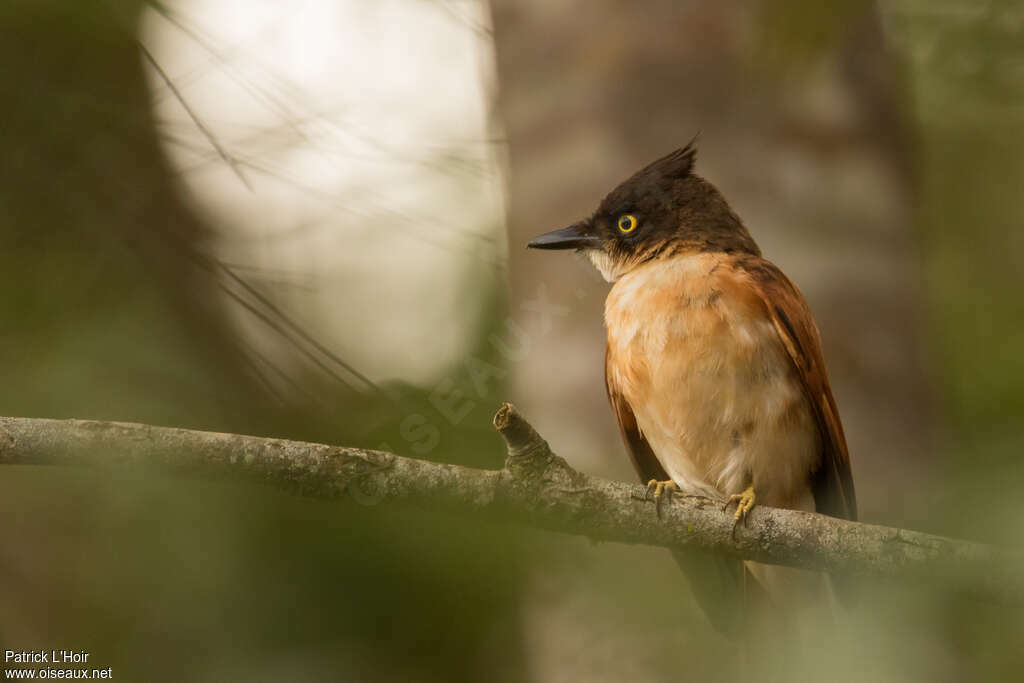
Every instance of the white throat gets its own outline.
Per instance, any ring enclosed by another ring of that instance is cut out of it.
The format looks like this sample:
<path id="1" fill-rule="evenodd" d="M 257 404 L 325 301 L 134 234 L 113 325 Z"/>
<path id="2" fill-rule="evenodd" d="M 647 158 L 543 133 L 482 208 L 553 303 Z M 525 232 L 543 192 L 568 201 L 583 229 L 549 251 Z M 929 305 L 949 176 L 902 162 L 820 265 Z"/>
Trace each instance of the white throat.
<path id="1" fill-rule="evenodd" d="M 624 273 L 621 264 L 612 259 L 604 250 L 597 248 L 585 250 L 586 256 L 607 282 L 614 282 L 620 278 Z"/>

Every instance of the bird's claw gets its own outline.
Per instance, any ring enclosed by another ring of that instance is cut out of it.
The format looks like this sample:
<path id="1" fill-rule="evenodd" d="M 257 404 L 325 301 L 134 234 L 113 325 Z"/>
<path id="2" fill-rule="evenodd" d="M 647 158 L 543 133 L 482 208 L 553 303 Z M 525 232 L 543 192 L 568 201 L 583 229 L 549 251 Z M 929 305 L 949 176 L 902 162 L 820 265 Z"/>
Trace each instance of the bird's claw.
<path id="1" fill-rule="evenodd" d="M 735 540 L 735 531 L 741 520 L 746 525 L 749 511 L 754 507 L 756 498 L 753 486 L 752 485 L 739 494 L 731 494 L 721 510 L 726 511 L 731 504 L 736 503 L 736 509 L 734 515 L 734 524 L 732 530 L 732 536 Z"/>
<path id="2" fill-rule="evenodd" d="M 646 500 L 652 496 L 656 506 L 656 513 L 659 519 L 661 518 L 661 502 L 662 498 L 671 499 L 673 493 L 677 488 L 675 482 L 671 480 L 659 481 L 655 479 L 651 479 L 648 483 L 644 498 Z"/>

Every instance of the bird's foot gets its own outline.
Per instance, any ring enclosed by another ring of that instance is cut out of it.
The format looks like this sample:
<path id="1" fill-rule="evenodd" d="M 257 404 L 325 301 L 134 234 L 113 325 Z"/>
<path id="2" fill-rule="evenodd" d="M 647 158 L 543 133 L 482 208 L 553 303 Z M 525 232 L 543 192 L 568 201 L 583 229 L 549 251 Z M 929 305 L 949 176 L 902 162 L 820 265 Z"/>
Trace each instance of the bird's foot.
<path id="1" fill-rule="evenodd" d="M 735 530 L 742 520 L 745 526 L 749 511 L 754 507 L 756 498 L 753 486 L 752 485 L 739 494 L 731 494 L 723 507 L 723 511 L 727 510 L 731 504 L 736 503 L 736 509 L 734 515 L 734 523 L 732 531 L 733 538 L 735 538 Z"/>
<path id="2" fill-rule="evenodd" d="M 647 489 L 645 493 L 645 500 L 652 496 L 656 506 L 656 513 L 659 518 L 661 517 L 661 502 L 662 498 L 671 499 L 672 494 L 677 488 L 675 482 L 671 480 L 659 481 L 655 479 L 651 479 L 647 485 Z"/>

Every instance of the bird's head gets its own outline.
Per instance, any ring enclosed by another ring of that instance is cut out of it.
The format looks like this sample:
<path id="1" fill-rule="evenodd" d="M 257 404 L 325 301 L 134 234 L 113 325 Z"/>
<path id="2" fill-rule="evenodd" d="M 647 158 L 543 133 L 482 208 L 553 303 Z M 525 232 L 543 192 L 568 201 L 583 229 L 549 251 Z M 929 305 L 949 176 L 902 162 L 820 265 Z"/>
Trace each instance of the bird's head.
<path id="1" fill-rule="evenodd" d="M 583 252 L 608 281 L 614 281 L 645 262 L 688 252 L 735 252 L 759 255 L 760 251 L 742 223 L 715 187 L 692 172 L 696 151 L 693 142 L 653 162 L 622 183 L 606 196 L 593 215 L 568 227 L 541 235 L 529 242 L 528 247 L 540 249 L 575 249 Z"/>

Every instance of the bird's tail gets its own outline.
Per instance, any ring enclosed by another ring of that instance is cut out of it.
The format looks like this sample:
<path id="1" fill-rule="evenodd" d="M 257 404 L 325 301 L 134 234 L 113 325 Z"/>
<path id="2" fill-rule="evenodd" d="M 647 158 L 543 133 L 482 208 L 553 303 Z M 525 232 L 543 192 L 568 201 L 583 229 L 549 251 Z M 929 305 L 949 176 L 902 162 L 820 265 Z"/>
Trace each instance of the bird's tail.
<path id="1" fill-rule="evenodd" d="M 788 681 L 810 676 L 821 669 L 821 656 L 833 649 L 840 631 L 835 612 L 837 604 L 826 575 L 818 572 L 735 560 L 711 554 L 673 550 L 674 558 L 689 580 L 695 598 L 710 622 L 716 629 L 737 643 L 737 663 L 740 668 L 739 680 Z"/>
<path id="2" fill-rule="evenodd" d="M 712 625 L 723 634 L 736 639 L 743 633 L 745 623 L 752 610 L 761 610 L 769 601 L 769 597 L 759 582 L 741 561 L 708 553 L 675 549 L 671 551 L 675 560 L 689 581 L 694 597 Z"/>

